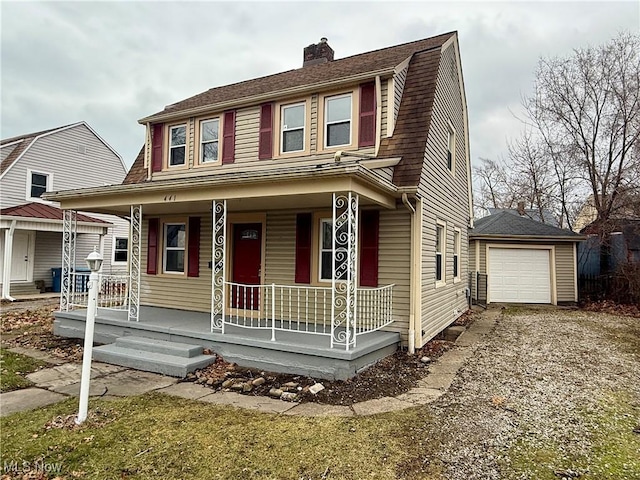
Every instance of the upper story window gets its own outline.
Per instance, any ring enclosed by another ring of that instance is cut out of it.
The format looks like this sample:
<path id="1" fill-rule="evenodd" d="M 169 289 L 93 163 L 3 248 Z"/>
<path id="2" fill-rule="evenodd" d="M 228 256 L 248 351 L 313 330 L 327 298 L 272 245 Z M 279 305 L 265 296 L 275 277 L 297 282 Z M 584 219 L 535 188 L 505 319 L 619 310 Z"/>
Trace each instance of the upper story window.
<path id="1" fill-rule="evenodd" d="M 447 133 L 447 166 L 449 170 L 453 173 L 455 169 L 455 151 L 456 135 L 453 127 L 449 122 Z"/>
<path id="2" fill-rule="evenodd" d="M 299 104 L 281 106 L 281 153 L 297 152 L 305 150 L 305 119 L 306 115 L 304 102 Z"/>
<path id="3" fill-rule="evenodd" d="M 41 197 L 44 193 L 51 190 L 52 184 L 52 175 L 47 173 L 40 172 L 29 170 L 27 170 L 26 195 L 27 200 L 34 200 L 44 202 Z"/>
<path id="4" fill-rule="evenodd" d="M 340 95 L 325 98 L 324 133 L 325 143 L 325 147 L 333 147 L 347 145 L 351 145 L 352 121 L 352 95 L 350 94 Z"/>
<path id="5" fill-rule="evenodd" d="M 185 165 L 186 159 L 186 125 L 181 125 L 171 126 L 169 130 L 169 166 L 180 166 Z"/>
<path id="6" fill-rule="evenodd" d="M 48 175 L 33 172 L 31 175 L 31 179 L 30 196 L 33 198 L 39 198 L 46 192 L 47 188 L 48 179 Z"/>
<path id="7" fill-rule="evenodd" d="M 219 129 L 220 123 L 218 118 L 212 119 L 200 122 L 200 163 L 214 163 L 218 161 L 219 155 Z"/>

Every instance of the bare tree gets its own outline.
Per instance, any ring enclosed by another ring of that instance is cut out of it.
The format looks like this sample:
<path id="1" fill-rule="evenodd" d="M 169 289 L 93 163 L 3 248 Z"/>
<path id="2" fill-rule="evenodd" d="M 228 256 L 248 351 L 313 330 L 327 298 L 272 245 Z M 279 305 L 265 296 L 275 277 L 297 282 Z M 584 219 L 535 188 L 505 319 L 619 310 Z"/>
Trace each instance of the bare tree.
<path id="1" fill-rule="evenodd" d="M 524 102 L 530 121 L 543 141 L 557 177 L 562 214 L 570 226 L 570 189 L 581 184 L 592 194 L 598 224 L 606 225 L 623 197 L 628 199 L 630 190 L 637 190 L 640 183 L 640 162 L 637 145 L 640 135 L 640 37 L 629 34 L 621 34 L 604 45 L 575 50 L 568 58 L 541 59 L 537 68 L 534 94 Z"/>

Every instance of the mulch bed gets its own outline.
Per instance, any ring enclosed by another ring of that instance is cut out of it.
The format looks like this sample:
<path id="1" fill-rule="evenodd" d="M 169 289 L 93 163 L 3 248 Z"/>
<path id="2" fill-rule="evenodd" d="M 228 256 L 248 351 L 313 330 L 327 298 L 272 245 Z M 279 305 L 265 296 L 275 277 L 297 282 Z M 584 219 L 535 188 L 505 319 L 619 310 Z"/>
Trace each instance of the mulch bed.
<path id="1" fill-rule="evenodd" d="M 634 318 L 640 318 L 640 305 L 626 304 L 618 304 L 608 300 L 603 300 L 605 301 L 589 302 L 581 306 L 584 310 L 626 316 Z"/>
<path id="2" fill-rule="evenodd" d="M 364 370 L 351 379 L 344 381 L 317 380 L 309 377 L 275 373 L 240 367 L 236 364 L 225 362 L 220 356 L 215 363 L 188 376 L 185 380 L 205 385 L 216 391 L 223 390 L 258 396 L 270 396 L 285 399 L 278 394 L 284 392 L 291 394 L 289 398 L 296 401 L 350 406 L 358 402 L 385 397 L 393 397 L 406 392 L 416 386 L 418 380 L 427 376 L 429 363 L 451 348 L 455 344 L 444 340 L 432 340 L 411 356 L 405 351 L 399 351 Z M 318 382 L 325 388 L 314 395 L 309 389 Z"/>

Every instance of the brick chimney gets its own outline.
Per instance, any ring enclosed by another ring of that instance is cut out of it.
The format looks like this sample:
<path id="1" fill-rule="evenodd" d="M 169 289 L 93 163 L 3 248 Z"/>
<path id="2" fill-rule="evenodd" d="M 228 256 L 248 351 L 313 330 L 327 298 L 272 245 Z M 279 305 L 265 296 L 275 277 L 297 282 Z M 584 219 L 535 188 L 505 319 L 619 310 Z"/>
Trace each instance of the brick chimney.
<path id="1" fill-rule="evenodd" d="M 304 48 L 303 55 L 303 67 L 333 61 L 334 57 L 334 51 L 327 42 L 327 38 L 323 37 L 318 44 L 312 44 Z"/>
<path id="2" fill-rule="evenodd" d="M 523 216 L 526 214 L 525 209 L 525 202 L 521 201 L 519 201 L 517 207 L 517 211 L 519 215 Z"/>

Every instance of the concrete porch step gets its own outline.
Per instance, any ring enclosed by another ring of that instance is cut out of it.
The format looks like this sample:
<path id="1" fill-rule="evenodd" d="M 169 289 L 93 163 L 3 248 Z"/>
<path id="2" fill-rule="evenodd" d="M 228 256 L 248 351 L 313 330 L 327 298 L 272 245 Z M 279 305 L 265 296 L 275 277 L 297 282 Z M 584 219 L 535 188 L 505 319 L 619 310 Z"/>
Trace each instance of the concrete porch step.
<path id="1" fill-rule="evenodd" d="M 34 295 L 40 294 L 40 289 L 36 288 L 35 283 L 10 283 L 10 292 L 11 296 L 15 296 Z"/>
<path id="2" fill-rule="evenodd" d="M 117 338 L 115 343 L 97 347 L 93 349 L 93 359 L 97 361 L 180 378 L 185 377 L 188 373 L 200 368 L 203 368 L 214 362 L 216 357 L 212 355 L 203 355 L 203 347 L 181 343 L 131 336 Z"/>

